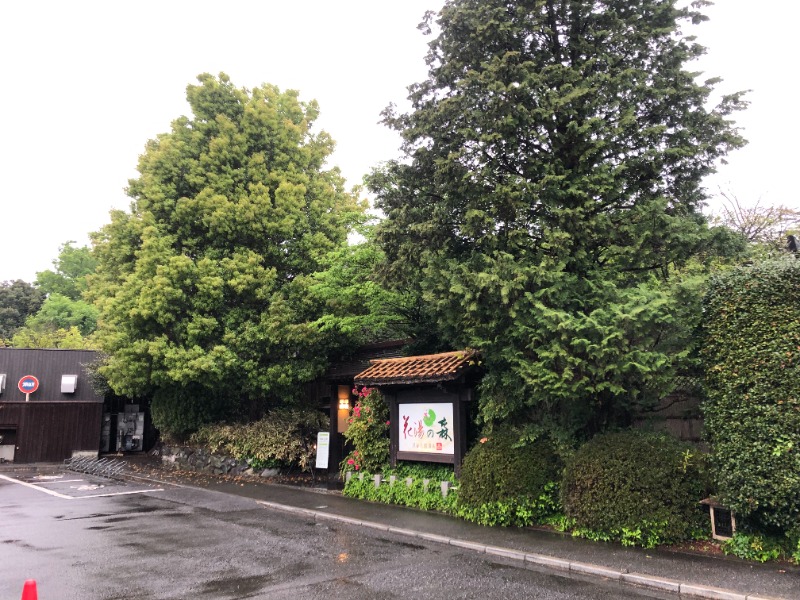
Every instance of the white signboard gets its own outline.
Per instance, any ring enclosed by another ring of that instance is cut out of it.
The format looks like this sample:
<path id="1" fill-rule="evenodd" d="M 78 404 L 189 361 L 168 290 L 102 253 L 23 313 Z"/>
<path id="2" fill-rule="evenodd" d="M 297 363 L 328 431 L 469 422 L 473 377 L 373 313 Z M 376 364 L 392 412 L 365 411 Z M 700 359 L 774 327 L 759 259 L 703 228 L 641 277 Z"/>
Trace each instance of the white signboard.
<path id="1" fill-rule="evenodd" d="M 318 432 L 317 443 L 316 468 L 321 468 L 328 469 L 330 433 L 328 432 Z"/>
<path id="2" fill-rule="evenodd" d="M 408 452 L 453 455 L 454 450 L 453 434 L 454 430 L 453 409 L 452 403 L 414 403 L 414 404 L 398 404 L 399 424 L 399 443 L 398 452 Z"/>

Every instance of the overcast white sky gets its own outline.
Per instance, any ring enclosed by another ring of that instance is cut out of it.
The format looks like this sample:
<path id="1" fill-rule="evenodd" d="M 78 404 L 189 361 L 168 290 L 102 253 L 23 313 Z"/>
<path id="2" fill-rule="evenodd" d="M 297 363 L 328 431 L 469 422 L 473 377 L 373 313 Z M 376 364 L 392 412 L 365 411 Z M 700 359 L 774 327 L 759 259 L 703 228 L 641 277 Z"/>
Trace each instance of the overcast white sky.
<path id="1" fill-rule="evenodd" d="M 184 89 L 200 72 L 227 72 L 236 86 L 252 88 L 264 82 L 300 90 L 302 100 L 318 99 L 323 113 L 317 124 L 332 134 L 338 146 L 331 162 L 341 167 L 350 185 L 358 184 L 372 166 L 398 155 L 399 138 L 378 123 L 380 111 L 390 102 L 403 103 L 408 85 L 425 77 L 426 38 L 415 28 L 426 9 L 440 9 L 443 0 L 296 0 L 289 2 L 230 0 L 226 3 L 203 0 L 11 0 L 0 3 L 0 119 L 0 281 L 20 278 L 33 283 L 35 272 L 50 268 L 61 244 L 68 240 L 88 244 L 87 234 L 107 223 L 110 208 L 127 208 L 130 202 L 123 192 L 147 140 L 168 129 L 173 118 L 188 113 Z M 697 31 L 709 54 L 699 66 L 708 76 L 723 76 L 720 92 L 750 89 L 751 108 L 737 119 L 751 145 L 735 154 L 708 185 L 713 190 L 722 185 L 743 200 L 800 207 L 795 179 L 796 145 L 800 135 L 796 97 L 798 3 L 781 0 L 720 0 L 705 12 L 712 18 Z"/>

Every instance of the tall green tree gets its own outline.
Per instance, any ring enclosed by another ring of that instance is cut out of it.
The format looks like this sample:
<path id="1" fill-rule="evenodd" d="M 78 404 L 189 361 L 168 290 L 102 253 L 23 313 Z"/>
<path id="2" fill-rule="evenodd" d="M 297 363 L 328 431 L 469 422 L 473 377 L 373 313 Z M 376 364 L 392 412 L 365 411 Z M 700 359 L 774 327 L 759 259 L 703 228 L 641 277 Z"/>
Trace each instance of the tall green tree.
<path id="1" fill-rule="evenodd" d="M 343 342 L 345 348 L 355 349 L 364 344 L 388 340 L 408 339 L 410 352 L 428 349 L 431 345 L 431 338 L 435 336 L 436 329 L 420 296 L 412 291 L 390 290 L 381 282 L 380 270 L 385 261 L 385 255 L 375 239 L 373 225 L 358 228 L 364 241 L 337 249 L 326 258 L 324 268 L 314 275 L 312 290 L 317 299 L 324 304 L 323 315 L 315 322 L 321 331 L 334 335 Z"/>
<path id="2" fill-rule="evenodd" d="M 87 287 L 87 278 L 95 270 L 97 262 L 90 247 L 74 247 L 75 241 L 68 241 L 60 247 L 58 256 L 53 262 L 54 270 L 39 271 L 34 286 L 46 297 L 36 313 L 28 316 L 23 327 L 16 330 L 10 341 L 12 346 L 22 348 L 55 348 L 88 349 L 93 348 L 93 343 L 89 336 L 95 331 L 98 312 L 96 308 L 81 298 Z"/>
<path id="3" fill-rule="evenodd" d="M 663 341 L 671 335 L 677 301 L 662 284 L 672 269 L 703 248 L 708 228 L 699 210 L 706 197 L 701 181 L 721 158 L 744 143 L 729 116 L 746 105 L 739 94 L 725 96 L 715 108 L 707 108 L 716 80 L 699 81 L 686 65 L 705 51 L 681 30 L 682 24 L 702 22 L 702 0 L 680 8 L 675 0 L 527 0 L 512 3 L 498 0 L 449 0 L 437 19 L 438 36 L 430 43 L 428 79 L 410 87 L 411 113 L 385 112 L 385 122 L 403 135 L 405 159 L 385 165 L 369 182 L 386 217 L 378 235 L 387 256 L 387 280 L 402 288 L 416 287 L 434 310 L 444 339 L 455 345 L 482 349 L 487 373 L 482 390 L 481 415 L 488 422 L 516 417 L 556 426 L 571 433 L 587 434 L 628 419 L 635 408 L 664 389 L 673 360 Z"/>
<path id="4" fill-rule="evenodd" d="M 17 330 L 23 326 L 27 318 L 38 311 L 44 300 L 44 294 L 29 283 L 19 280 L 0 282 L 0 342 L 9 340 Z"/>
<path id="5" fill-rule="evenodd" d="M 112 212 L 111 222 L 93 237 L 98 264 L 88 292 L 100 310 L 98 341 L 110 359 L 100 370 L 116 393 L 134 396 L 153 396 L 153 421 L 167 433 L 184 434 L 204 422 L 241 415 L 257 416 L 272 403 L 291 401 L 299 395 L 300 384 L 314 377 L 324 367 L 328 340 L 312 323 L 318 318 L 321 305 L 310 293 L 311 278 L 325 255 L 345 244 L 349 228 L 363 215 L 363 207 L 346 191 L 339 170 L 324 167 L 335 145 L 328 134 L 311 129 L 319 111 L 316 102 L 300 102 L 297 93 L 266 84 L 251 90 L 236 88 L 226 75 L 202 75 L 186 89 L 192 116 L 175 119 L 170 132 L 149 141 L 138 165 L 140 176 L 129 183 L 132 210 Z"/>
<path id="6" fill-rule="evenodd" d="M 76 242 L 71 240 L 60 246 L 58 257 L 52 261 L 55 270 L 38 271 L 35 284 L 45 295 L 59 294 L 75 301 L 79 301 L 87 287 L 87 276 L 94 272 L 97 262 L 90 248 L 86 246 L 80 247 L 73 246 Z"/>
<path id="7" fill-rule="evenodd" d="M 37 313 L 26 320 L 26 327 L 40 330 L 47 329 L 69 329 L 75 326 L 82 336 L 87 336 L 96 330 L 98 311 L 93 305 L 81 300 L 74 300 L 61 294 L 53 293 L 48 296 Z"/>

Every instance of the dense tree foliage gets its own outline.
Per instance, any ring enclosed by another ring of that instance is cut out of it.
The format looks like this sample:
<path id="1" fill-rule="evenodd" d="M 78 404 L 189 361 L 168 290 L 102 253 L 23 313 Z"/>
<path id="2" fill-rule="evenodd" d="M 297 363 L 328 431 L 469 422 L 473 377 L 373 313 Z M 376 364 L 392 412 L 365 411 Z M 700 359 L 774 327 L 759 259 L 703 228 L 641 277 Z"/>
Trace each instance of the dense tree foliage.
<path id="1" fill-rule="evenodd" d="M 359 227 L 364 240 L 359 243 L 343 247 L 331 253 L 324 261 L 324 268 L 314 275 L 313 293 L 324 305 L 324 313 L 316 323 L 321 330 L 335 335 L 353 349 L 362 344 L 391 339 L 408 339 L 410 351 L 425 350 L 436 345 L 429 339 L 435 336 L 436 330 L 431 324 L 429 315 L 419 295 L 407 290 L 390 290 L 381 283 L 379 273 L 386 256 L 374 238 L 374 227 Z"/>
<path id="2" fill-rule="evenodd" d="M 764 262 L 727 271 L 713 279 L 705 301 L 704 320 L 705 341 L 703 351 L 710 397 L 704 407 L 706 428 L 713 451 L 716 482 L 721 499 L 737 512 L 737 517 L 749 519 L 760 526 L 791 533 L 800 538 L 800 372 L 800 262 L 787 257 L 781 260 Z"/>
<path id="3" fill-rule="evenodd" d="M 0 341 L 8 341 L 15 332 L 24 325 L 26 319 L 38 311 L 44 300 L 44 294 L 33 286 L 22 280 L 0 282 Z"/>
<path id="4" fill-rule="evenodd" d="M 53 261 L 55 271 L 50 270 L 39 272 L 35 283 L 37 289 L 47 297 L 36 313 L 27 317 L 25 325 L 17 330 L 11 339 L 11 345 L 20 348 L 53 348 L 88 349 L 93 347 L 93 342 L 90 337 L 96 327 L 98 312 L 96 308 L 81 298 L 87 287 L 87 279 L 96 267 L 96 261 L 89 247 L 74 248 L 74 241 L 69 241 L 60 247 L 58 258 Z"/>
<path id="5" fill-rule="evenodd" d="M 57 328 L 49 326 L 43 327 L 32 327 L 26 326 L 16 331 L 9 344 L 15 348 L 74 349 L 94 350 L 95 346 L 91 337 L 85 337 L 77 326 L 73 326 Z"/>
<path id="6" fill-rule="evenodd" d="M 26 320 L 26 327 L 38 330 L 51 329 L 68 329 L 75 326 L 83 336 L 88 336 L 96 329 L 97 315 L 97 310 L 93 305 L 81 300 L 74 300 L 61 294 L 53 293 L 48 296 L 37 313 Z"/>
<path id="7" fill-rule="evenodd" d="M 43 303 L 37 313 L 27 318 L 24 326 L 15 331 L 10 344 L 17 348 L 51 348 L 74 349 L 94 349 L 92 335 L 96 327 L 98 312 L 94 306 L 82 300 L 75 300 L 54 292 Z"/>
<path id="8" fill-rule="evenodd" d="M 87 287 L 87 276 L 94 272 L 97 262 L 90 247 L 74 247 L 75 241 L 68 241 L 59 248 L 59 255 L 53 262 L 54 270 L 47 270 L 38 272 L 35 284 L 45 295 L 59 294 L 75 301 L 79 301 Z"/>
<path id="9" fill-rule="evenodd" d="M 168 432 L 181 434 L 211 420 L 243 414 L 259 417 L 271 402 L 291 401 L 299 395 L 299 384 L 314 377 L 325 366 L 327 338 L 312 324 L 320 315 L 321 303 L 310 293 L 311 277 L 326 255 L 345 244 L 350 226 L 362 217 L 363 207 L 345 190 L 338 170 L 324 167 L 334 145 L 327 133 L 311 131 L 319 110 L 315 102 L 301 103 L 297 93 L 266 84 L 251 91 L 234 87 L 224 73 L 217 77 L 205 74 L 186 89 L 193 116 L 175 119 L 170 132 L 149 141 L 138 165 L 140 177 L 130 181 L 131 211 L 113 211 L 111 222 L 93 237 L 98 266 L 88 291 L 100 310 L 98 340 L 110 358 L 101 371 L 115 392 L 135 396 L 153 395 L 153 422 Z"/>
<path id="10" fill-rule="evenodd" d="M 482 386 L 481 414 L 487 422 L 522 416 L 532 422 L 552 421 L 566 431 L 588 433 L 627 419 L 632 408 L 664 390 L 673 356 L 664 344 L 672 335 L 676 301 L 663 284 L 671 270 L 701 249 L 709 234 L 699 210 L 706 196 L 700 182 L 726 153 L 744 143 L 728 117 L 745 105 L 738 94 L 724 97 L 716 108 L 707 108 L 715 80 L 699 83 L 685 65 L 705 50 L 681 32 L 682 23 L 703 21 L 695 6 L 679 8 L 673 0 L 529 0 L 513 3 L 497 0 L 449 0 L 437 20 L 439 35 L 430 43 L 428 79 L 409 88 L 413 111 L 404 115 L 388 109 L 384 121 L 403 135 L 406 160 L 389 163 L 369 180 L 386 217 L 378 235 L 387 256 L 386 279 L 399 289 L 416 289 L 434 310 L 444 343 L 482 349 L 487 373 Z"/>

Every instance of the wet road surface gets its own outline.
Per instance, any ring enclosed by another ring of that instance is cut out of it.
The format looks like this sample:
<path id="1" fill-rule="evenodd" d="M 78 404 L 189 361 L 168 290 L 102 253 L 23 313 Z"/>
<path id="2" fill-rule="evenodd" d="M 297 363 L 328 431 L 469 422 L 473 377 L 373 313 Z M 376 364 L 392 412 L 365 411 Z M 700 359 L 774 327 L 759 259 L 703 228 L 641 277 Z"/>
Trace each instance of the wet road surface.
<path id="1" fill-rule="evenodd" d="M 274 598 L 301 599 L 478 598 L 578 600 L 665 597 L 594 579 L 581 580 L 510 561 L 436 543 L 412 542 L 402 536 L 336 523 L 324 523 L 264 508 L 252 499 L 202 489 L 135 482 L 119 482 L 80 474 L 55 472 L 49 475 L 17 473 L 0 476 L 0 598 L 18 599 L 25 578 L 37 579 L 40 600 L 103 599 L 211 599 Z M 325 504 L 325 495 L 319 494 L 320 506 Z"/>

